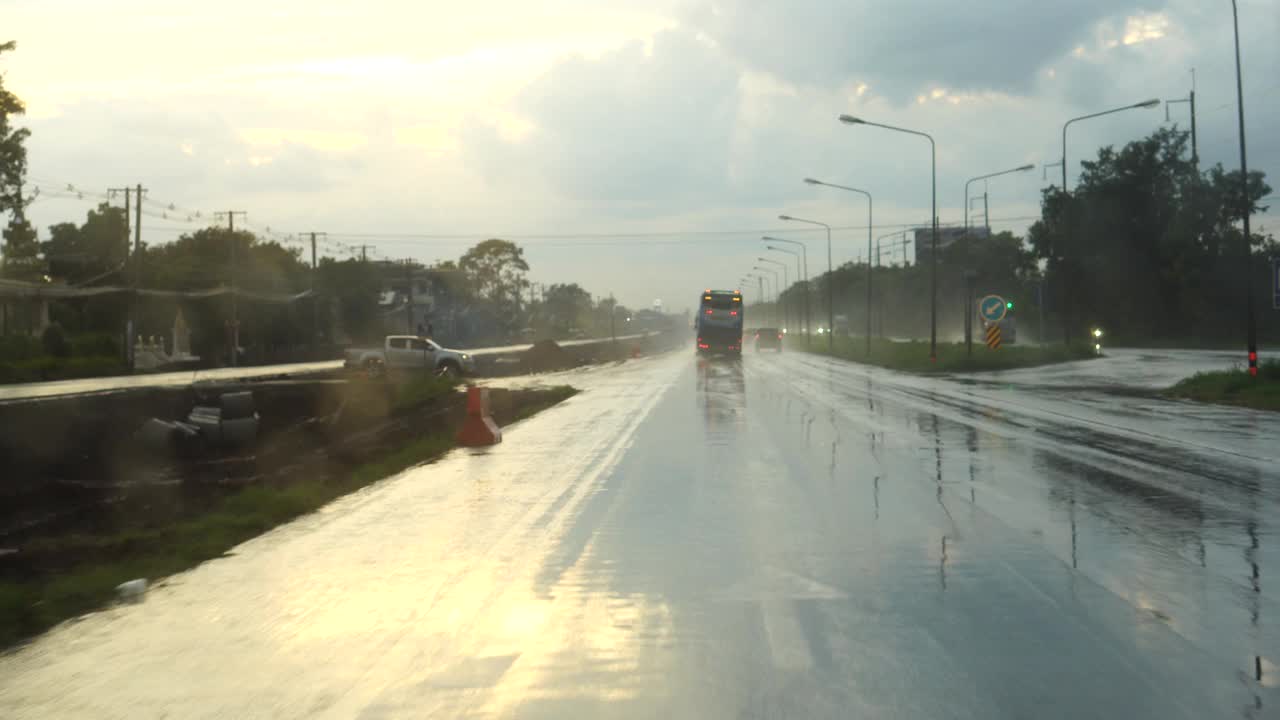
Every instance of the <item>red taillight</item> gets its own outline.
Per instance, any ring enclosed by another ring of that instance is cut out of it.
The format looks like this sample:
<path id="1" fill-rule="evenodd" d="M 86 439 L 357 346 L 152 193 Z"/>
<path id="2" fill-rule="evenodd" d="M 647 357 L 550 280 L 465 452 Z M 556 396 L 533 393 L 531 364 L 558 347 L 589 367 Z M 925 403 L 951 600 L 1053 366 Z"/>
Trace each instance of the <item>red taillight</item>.
<path id="1" fill-rule="evenodd" d="M 735 311 L 730 311 L 730 315 L 733 316 L 737 316 L 739 312 Z"/>
<path id="2" fill-rule="evenodd" d="M 714 314 L 713 313 L 713 310 L 711 309 L 707 309 L 705 314 L 710 315 Z"/>
<path id="3" fill-rule="evenodd" d="M 709 349 L 709 344 L 699 343 L 698 346 L 699 349 Z"/>

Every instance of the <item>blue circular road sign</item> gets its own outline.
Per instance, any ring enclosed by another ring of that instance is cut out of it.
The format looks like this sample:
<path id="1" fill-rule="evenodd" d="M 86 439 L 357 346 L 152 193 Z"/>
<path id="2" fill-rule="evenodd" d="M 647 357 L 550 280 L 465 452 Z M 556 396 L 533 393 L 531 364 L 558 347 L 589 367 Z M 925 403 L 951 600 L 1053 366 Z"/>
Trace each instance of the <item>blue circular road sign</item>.
<path id="1" fill-rule="evenodd" d="M 991 323 L 1000 322 L 1005 316 L 1007 312 L 1007 306 L 1004 298 L 996 295 L 989 295 L 982 298 L 979 302 L 979 311 L 984 320 Z"/>

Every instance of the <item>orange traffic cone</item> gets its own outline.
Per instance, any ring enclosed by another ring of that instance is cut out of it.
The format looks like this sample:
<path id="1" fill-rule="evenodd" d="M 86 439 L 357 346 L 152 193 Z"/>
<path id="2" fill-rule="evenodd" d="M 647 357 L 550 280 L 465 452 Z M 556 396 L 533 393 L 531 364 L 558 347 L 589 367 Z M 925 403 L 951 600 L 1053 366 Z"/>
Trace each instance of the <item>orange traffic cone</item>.
<path id="1" fill-rule="evenodd" d="M 464 446 L 482 446 L 500 443 L 502 438 L 501 431 L 491 416 L 488 389 L 471 385 L 468 388 L 467 414 L 462 427 L 456 437 L 457 442 Z"/>

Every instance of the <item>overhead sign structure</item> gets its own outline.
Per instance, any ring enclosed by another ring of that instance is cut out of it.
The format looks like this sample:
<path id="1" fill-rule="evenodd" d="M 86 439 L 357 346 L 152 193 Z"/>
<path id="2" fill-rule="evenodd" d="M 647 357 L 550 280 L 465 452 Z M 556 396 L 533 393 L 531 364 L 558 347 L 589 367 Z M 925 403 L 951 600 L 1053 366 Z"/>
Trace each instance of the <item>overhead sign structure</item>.
<path id="1" fill-rule="evenodd" d="M 986 343 L 987 347 L 994 350 L 999 348 L 1001 344 L 1001 328 L 999 324 L 992 324 L 986 328 Z"/>
<path id="2" fill-rule="evenodd" d="M 1280 257 L 1272 257 L 1272 263 L 1273 285 L 1273 309 L 1280 309 Z"/>
<path id="3" fill-rule="evenodd" d="M 998 323 L 1005 317 L 1008 307 L 1004 298 L 996 295 L 988 295 L 979 300 L 979 313 L 984 320 L 989 323 Z"/>

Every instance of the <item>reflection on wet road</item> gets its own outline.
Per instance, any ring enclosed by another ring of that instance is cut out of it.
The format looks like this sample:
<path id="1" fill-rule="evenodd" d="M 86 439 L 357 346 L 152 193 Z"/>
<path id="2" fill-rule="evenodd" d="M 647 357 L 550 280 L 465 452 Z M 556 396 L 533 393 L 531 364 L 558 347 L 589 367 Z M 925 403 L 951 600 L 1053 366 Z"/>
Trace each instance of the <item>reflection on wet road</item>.
<path id="1" fill-rule="evenodd" d="M 503 444 L 485 452 L 461 452 L 351 496 L 163 585 L 139 605 L 119 607 L 62 627 L 0 661 L 0 717 L 748 717 L 1149 718 L 1276 717 L 1280 710 L 1280 607 L 1272 578 L 1279 578 L 1280 421 L 1265 414 L 1086 393 L 1052 394 L 1009 385 L 918 379 L 793 353 L 707 363 L 682 353 L 571 375 L 583 394 L 508 431 Z"/>

